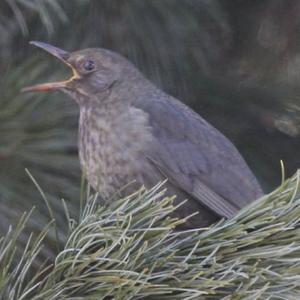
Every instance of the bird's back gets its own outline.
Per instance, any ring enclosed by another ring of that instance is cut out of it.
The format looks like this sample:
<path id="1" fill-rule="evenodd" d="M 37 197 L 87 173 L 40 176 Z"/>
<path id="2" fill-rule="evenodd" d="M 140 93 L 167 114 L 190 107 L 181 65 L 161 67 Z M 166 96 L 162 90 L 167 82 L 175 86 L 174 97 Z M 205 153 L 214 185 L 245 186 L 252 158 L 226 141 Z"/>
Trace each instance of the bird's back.
<path id="1" fill-rule="evenodd" d="M 157 90 L 153 90 L 147 97 L 136 99 L 134 106 L 142 110 L 148 114 L 154 140 L 151 148 L 145 150 L 145 156 L 155 168 L 169 180 L 170 189 L 190 199 L 193 207 L 199 205 L 199 210 L 205 209 L 208 215 L 211 213 L 215 216 L 229 218 L 235 215 L 237 211 L 262 195 L 263 193 L 255 177 L 244 160 L 235 147 L 225 136 L 196 113 L 179 101 Z"/>

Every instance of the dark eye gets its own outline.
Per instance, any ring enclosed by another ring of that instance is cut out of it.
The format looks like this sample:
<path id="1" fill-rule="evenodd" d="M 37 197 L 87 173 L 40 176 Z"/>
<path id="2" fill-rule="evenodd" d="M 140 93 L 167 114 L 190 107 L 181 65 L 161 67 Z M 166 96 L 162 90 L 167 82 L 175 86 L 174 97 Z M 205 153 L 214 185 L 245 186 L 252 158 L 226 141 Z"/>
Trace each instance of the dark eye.
<path id="1" fill-rule="evenodd" d="M 85 71 L 91 71 L 95 69 L 95 62 L 92 60 L 87 60 L 83 63 L 83 67 Z"/>

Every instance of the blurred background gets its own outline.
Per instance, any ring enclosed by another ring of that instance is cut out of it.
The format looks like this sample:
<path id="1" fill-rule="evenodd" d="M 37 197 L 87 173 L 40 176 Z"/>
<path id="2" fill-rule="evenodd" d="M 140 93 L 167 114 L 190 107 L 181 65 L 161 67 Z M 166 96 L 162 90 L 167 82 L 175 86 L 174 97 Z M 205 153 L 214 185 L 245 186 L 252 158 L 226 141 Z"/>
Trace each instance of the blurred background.
<path id="1" fill-rule="evenodd" d="M 295 172 L 300 164 L 300 108 L 299 104 L 300 58 L 300 2 L 290 0 L 133 0 L 129 1 L 107 0 L 3 0 L 0 5 L 0 210 L 0 234 L 4 234 L 10 224 L 14 224 L 22 212 L 30 210 L 32 206 L 37 206 L 28 229 L 38 232 L 50 219 L 48 212 L 40 194 L 26 173 L 25 168 L 29 170 L 45 193 L 55 212 L 62 240 L 65 233 L 65 215 L 60 199 L 64 198 L 73 216 L 78 212 L 80 193 L 80 173 L 77 152 L 77 137 L 78 107 L 72 100 L 59 93 L 44 95 L 20 94 L 20 89 L 28 85 L 68 77 L 68 71 L 51 57 L 27 43 L 31 40 L 45 41 L 70 51 L 88 47 L 102 47 L 114 50 L 126 56 L 151 80 L 168 93 L 178 98 L 189 105 L 233 141 L 245 158 L 267 192 L 281 183 L 280 159 L 284 162 L 287 177 Z"/>

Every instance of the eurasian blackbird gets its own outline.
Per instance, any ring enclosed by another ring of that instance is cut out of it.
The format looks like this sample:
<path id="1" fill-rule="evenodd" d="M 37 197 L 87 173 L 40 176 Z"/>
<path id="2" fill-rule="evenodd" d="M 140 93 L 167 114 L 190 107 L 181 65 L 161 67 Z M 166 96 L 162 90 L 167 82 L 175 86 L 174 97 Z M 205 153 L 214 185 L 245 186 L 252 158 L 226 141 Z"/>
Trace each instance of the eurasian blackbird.
<path id="1" fill-rule="evenodd" d="M 177 195 L 175 203 L 188 199 L 186 203 L 175 211 L 175 216 L 185 217 L 195 212 L 199 213 L 187 221 L 186 227 L 204 227 L 222 218 L 231 218 L 243 207 L 263 194 L 258 182 L 235 147 L 227 138 L 190 108 L 159 89 L 149 81 L 125 58 L 109 50 L 97 48 L 68 52 L 42 42 L 32 42 L 30 43 L 49 52 L 71 68 L 73 75 L 69 80 L 32 86 L 23 90 L 43 92 L 60 90 L 71 96 L 80 106 L 79 134 L 79 154 L 82 169 L 92 187 L 108 202 L 115 194 L 126 195 L 134 191 L 142 185 L 150 187 L 167 178 L 167 190 L 170 195 Z"/>

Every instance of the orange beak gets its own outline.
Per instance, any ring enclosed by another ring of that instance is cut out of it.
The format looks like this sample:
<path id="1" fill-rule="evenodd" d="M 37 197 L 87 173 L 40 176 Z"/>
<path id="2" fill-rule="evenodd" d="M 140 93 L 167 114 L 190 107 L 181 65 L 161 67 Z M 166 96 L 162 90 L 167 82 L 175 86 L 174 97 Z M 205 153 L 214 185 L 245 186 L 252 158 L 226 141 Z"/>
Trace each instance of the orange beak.
<path id="1" fill-rule="evenodd" d="M 73 77 L 67 80 L 49 83 L 34 85 L 35 86 L 26 87 L 21 90 L 21 92 L 45 92 L 54 91 L 60 89 L 66 88 L 69 82 L 70 83 L 74 78 L 79 78 L 78 74 L 74 68 L 67 60 L 69 56 L 69 53 L 63 50 L 46 43 L 42 42 L 33 41 L 29 43 L 44 50 L 57 58 L 67 65 L 72 69 L 73 73 Z"/>

